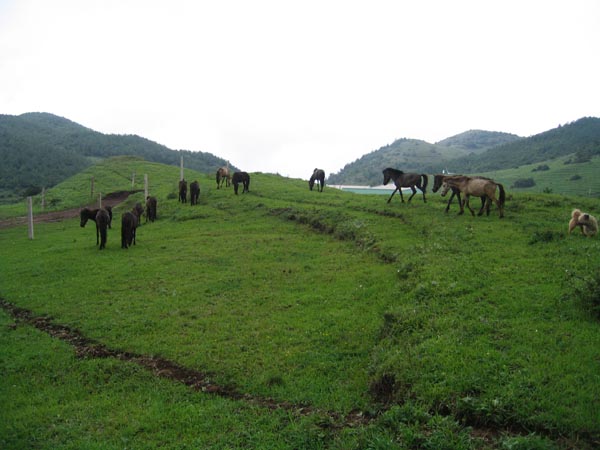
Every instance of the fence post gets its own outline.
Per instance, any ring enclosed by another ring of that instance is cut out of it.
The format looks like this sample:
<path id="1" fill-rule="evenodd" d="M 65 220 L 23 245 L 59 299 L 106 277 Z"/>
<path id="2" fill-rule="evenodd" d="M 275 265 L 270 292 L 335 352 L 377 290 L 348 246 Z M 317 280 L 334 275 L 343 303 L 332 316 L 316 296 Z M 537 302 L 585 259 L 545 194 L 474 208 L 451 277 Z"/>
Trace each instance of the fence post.
<path id="1" fill-rule="evenodd" d="M 102 206 L 102 199 L 101 192 L 99 192 L 98 195 L 98 201 L 99 207 L 101 210 Z"/>
<path id="2" fill-rule="evenodd" d="M 134 188 L 135 180 L 135 170 L 132 174 L 132 178 L 131 185 L 132 189 Z"/>
<path id="3" fill-rule="evenodd" d="M 144 199 L 146 200 L 148 197 L 148 175 L 146 174 L 144 174 Z"/>
<path id="4" fill-rule="evenodd" d="M 28 235 L 30 240 L 34 239 L 33 218 L 32 202 L 32 198 L 30 195 L 28 198 L 27 196 L 28 214 Z"/>

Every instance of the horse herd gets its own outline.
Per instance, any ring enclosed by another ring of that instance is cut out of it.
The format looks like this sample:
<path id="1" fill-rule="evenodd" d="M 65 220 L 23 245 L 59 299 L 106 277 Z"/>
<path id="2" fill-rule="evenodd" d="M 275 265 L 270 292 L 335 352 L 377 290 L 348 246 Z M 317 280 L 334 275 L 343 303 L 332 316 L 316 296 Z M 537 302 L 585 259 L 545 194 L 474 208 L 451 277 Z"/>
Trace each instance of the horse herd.
<path id="1" fill-rule="evenodd" d="M 465 205 L 474 216 L 474 211 L 471 207 L 469 201 L 472 196 L 481 198 L 481 207 L 477 215 L 483 215 L 484 208 L 488 216 L 492 201 L 498 207 L 500 219 L 504 216 L 504 206 L 506 195 L 503 185 L 488 178 L 477 176 L 471 177 L 460 175 L 452 175 L 436 174 L 434 178 L 433 193 L 437 192 L 441 188 L 441 196 L 451 192 L 445 211 L 448 212 L 452 201 L 456 196 L 460 207 L 459 214 L 463 214 Z M 408 173 L 392 168 L 387 168 L 382 171 L 384 177 L 382 184 L 386 185 L 391 181 L 395 184 L 395 189 L 387 200 L 389 204 L 397 191 L 404 203 L 404 198 L 402 188 L 410 188 L 412 192 L 407 201 L 410 202 L 416 194 L 418 188 L 422 193 L 423 199 L 426 203 L 426 190 L 428 183 L 428 174 Z M 88 220 L 96 222 L 96 245 L 100 244 L 99 249 L 105 248 L 107 237 L 107 229 L 111 228 L 112 218 L 112 208 L 109 206 L 97 209 L 83 208 L 80 213 L 80 226 L 84 228 Z M 125 249 L 135 244 L 136 230 L 140 224 L 144 209 L 138 202 L 131 211 L 126 212 L 122 215 L 121 228 L 121 247 Z M 233 183 L 235 195 L 238 195 L 238 185 L 243 185 L 242 193 L 249 193 L 250 175 L 246 172 L 234 172 L 232 176 L 228 167 L 220 167 L 216 173 L 217 190 L 225 184 L 227 188 Z M 325 172 L 321 169 L 315 168 L 309 180 L 309 188 L 311 192 L 316 182 L 318 191 L 322 193 L 325 183 Z M 149 195 L 146 200 L 146 221 L 154 222 L 156 215 L 157 201 L 155 197 Z M 190 185 L 190 205 L 198 204 L 200 189 L 198 181 L 193 181 Z M 179 183 L 179 191 L 178 202 L 187 203 L 188 184 L 183 178 Z"/>

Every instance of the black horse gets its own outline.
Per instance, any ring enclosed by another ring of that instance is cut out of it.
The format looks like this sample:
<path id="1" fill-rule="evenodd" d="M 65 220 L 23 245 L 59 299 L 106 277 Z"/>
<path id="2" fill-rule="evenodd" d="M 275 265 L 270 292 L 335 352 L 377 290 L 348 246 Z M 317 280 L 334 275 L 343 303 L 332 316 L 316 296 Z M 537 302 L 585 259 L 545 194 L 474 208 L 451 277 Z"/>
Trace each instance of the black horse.
<path id="1" fill-rule="evenodd" d="M 423 200 L 426 204 L 426 199 L 425 195 L 428 182 L 428 177 L 426 174 L 408 173 L 403 172 L 403 171 L 391 168 L 387 168 L 382 171 L 384 176 L 383 184 L 387 185 L 391 179 L 396 187 L 387 202 L 389 203 L 397 190 L 401 197 L 402 202 L 404 202 L 402 191 L 402 187 L 410 187 L 413 193 L 408 200 L 409 203 L 416 193 L 416 187 L 423 192 Z"/>
<path id="2" fill-rule="evenodd" d="M 139 222 L 134 208 L 134 210 L 130 212 L 125 212 L 122 217 L 121 226 L 121 248 L 127 249 L 131 244 L 135 245 L 136 241 L 136 229 Z"/>
<path id="3" fill-rule="evenodd" d="M 315 168 L 309 180 L 309 187 L 312 192 L 313 188 L 316 180 L 318 183 L 318 188 L 319 192 L 322 192 L 325 184 L 325 172 L 321 169 L 319 169 Z"/>
<path id="4" fill-rule="evenodd" d="M 187 181 L 183 180 L 179 181 L 179 201 L 183 203 L 187 203 Z"/>
<path id="5" fill-rule="evenodd" d="M 105 248 L 107 240 L 107 229 L 110 222 L 110 214 L 104 209 L 95 209 L 83 208 L 80 212 L 80 226 L 84 228 L 88 220 L 93 220 L 96 224 L 96 234 L 97 240 L 96 245 L 100 244 L 99 250 Z"/>
<path id="6" fill-rule="evenodd" d="M 247 172 L 235 172 L 232 177 L 232 181 L 234 188 L 235 195 L 238 195 L 238 187 L 239 183 L 243 183 L 243 189 L 242 193 L 249 192 L 250 176 Z"/>
<path id="7" fill-rule="evenodd" d="M 198 204 L 198 200 L 200 193 L 200 187 L 198 181 L 195 181 L 190 184 L 190 205 L 194 205 Z"/>
<path id="8" fill-rule="evenodd" d="M 436 193 L 442 186 L 445 180 L 453 176 L 461 176 L 459 175 L 455 175 L 435 174 L 434 177 L 434 183 L 432 188 L 432 192 Z M 447 203 L 445 210 L 446 213 L 448 213 L 451 203 L 455 196 L 456 196 L 458 202 L 462 209 L 460 190 L 458 188 L 450 186 L 452 193 Z M 482 202 L 481 211 L 484 207 L 486 198 L 482 196 L 481 201 Z"/>
<path id="9" fill-rule="evenodd" d="M 156 198 L 152 196 L 148 196 L 146 200 L 146 222 L 151 221 L 149 222 L 154 222 L 156 218 L 157 212 L 157 200 Z"/>

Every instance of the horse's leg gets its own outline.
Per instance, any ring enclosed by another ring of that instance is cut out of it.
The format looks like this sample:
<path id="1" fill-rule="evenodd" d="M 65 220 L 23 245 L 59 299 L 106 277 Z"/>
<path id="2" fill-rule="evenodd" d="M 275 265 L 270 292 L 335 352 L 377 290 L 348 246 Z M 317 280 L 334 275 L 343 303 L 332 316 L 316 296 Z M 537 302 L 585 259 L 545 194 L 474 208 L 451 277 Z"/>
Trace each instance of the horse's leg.
<path id="1" fill-rule="evenodd" d="M 100 234 L 98 225 L 96 222 L 96 234 L 97 240 L 96 245 L 100 244 L 99 243 L 99 234 Z"/>
<path id="2" fill-rule="evenodd" d="M 408 200 L 409 204 L 411 200 L 417 192 L 417 191 L 414 185 L 409 187 L 411 188 L 411 189 L 413 193 L 412 194 L 409 198 Z"/>
<path id="3" fill-rule="evenodd" d="M 394 194 L 395 194 L 398 189 L 397 187 L 392 193 L 392 194 L 389 198 L 387 202 L 388 203 L 390 203 L 391 200 Z"/>
<path id="4" fill-rule="evenodd" d="M 460 198 L 460 194 L 458 194 L 453 190 L 451 195 L 447 203 L 446 210 L 445 208 L 445 213 L 448 213 L 451 203 L 453 199 L 457 194 L 458 196 L 458 201 L 460 205 L 461 200 Z"/>
<path id="5" fill-rule="evenodd" d="M 422 191 L 423 199 L 424 203 L 426 203 L 426 189 L 420 185 L 418 186 L 421 191 Z"/>
<path id="6" fill-rule="evenodd" d="M 470 196 L 469 194 L 465 194 L 466 200 L 465 200 L 467 208 L 469 209 L 473 217 L 474 216 L 475 216 L 474 210 L 471 208 L 470 203 Z"/>

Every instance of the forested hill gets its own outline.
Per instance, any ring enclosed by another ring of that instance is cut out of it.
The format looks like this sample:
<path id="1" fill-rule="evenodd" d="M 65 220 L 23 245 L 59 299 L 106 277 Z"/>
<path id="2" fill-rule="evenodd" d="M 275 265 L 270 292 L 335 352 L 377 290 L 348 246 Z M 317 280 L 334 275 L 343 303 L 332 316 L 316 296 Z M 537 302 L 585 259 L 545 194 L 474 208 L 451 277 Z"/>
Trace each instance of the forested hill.
<path id="1" fill-rule="evenodd" d="M 90 129 L 64 118 L 48 113 L 27 113 L 18 116 L 0 115 L 0 196 L 18 192 L 23 195 L 34 193 L 43 187 L 50 187 L 80 171 L 98 160 L 114 156 L 129 155 L 137 156 L 149 161 L 173 165 L 180 165 L 180 156 L 184 156 L 185 167 L 209 173 L 226 164 L 225 160 L 210 153 L 175 150 L 138 136 L 104 134 Z"/>
<path id="2" fill-rule="evenodd" d="M 394 167 L 408 172 L 429 173 L 439 173 L 445 170 L 457 173 L 479 173 L 512 168 L 523 165 L 548 161 L 568 155 L 573 155 L 573 162 L 585 162 L 595 155 L 600 155 L 600 119 L 590 117 L 581 119 L 545 132 L 526 138 L 506 133 L 472 130 L 443 140 L 435 144 L 413 139 L 400 139 L 391 144 L 374 151 L 345 166 L 339 173 L 329 175 L 328 184 L 344 184 L 377 185 L 382 183 L 382 170 L 386 167 Z"/>

